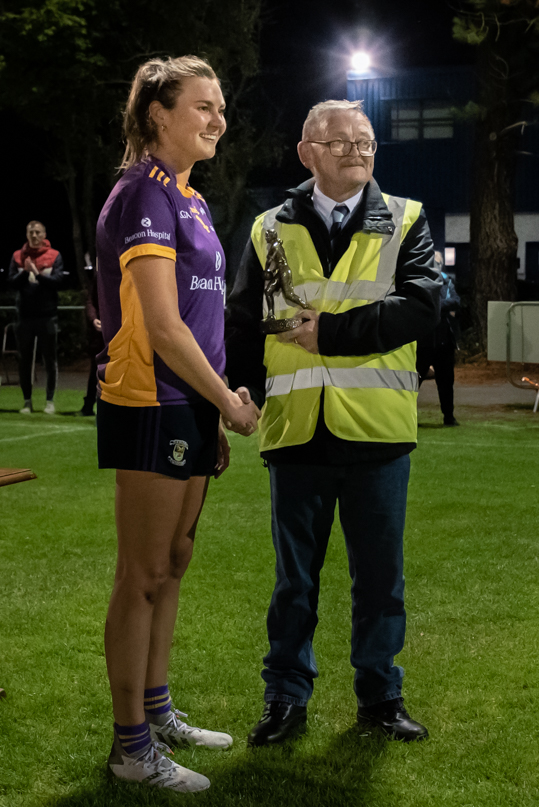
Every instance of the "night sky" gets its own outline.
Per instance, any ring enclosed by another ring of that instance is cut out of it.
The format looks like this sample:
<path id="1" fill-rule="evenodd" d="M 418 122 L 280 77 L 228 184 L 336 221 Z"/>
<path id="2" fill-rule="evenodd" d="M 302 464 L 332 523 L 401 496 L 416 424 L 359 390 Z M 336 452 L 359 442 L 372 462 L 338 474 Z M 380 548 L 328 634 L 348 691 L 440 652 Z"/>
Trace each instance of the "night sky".
<path id="1" fill-rule="evenodd" d="M 372 57 L 372 67 L 382 71 L 401 68 L 468 63 L 474 58 L 473 50 L 455 42 L 452 37 L 452 21 L 456 4 L 450 0 L 327 0 L 274 0 L 263 34 L 261 54 L 265 78 L 264 85 L 279 121 L 279 129 L 286 134 L 287 150 L 281 169 L 276 173 L 277 183 L 299 181 L 304 178 L 295 153 L 303 121 L 310 107 L 321 100 L 346 97 L 346 73 L 350 66 L 350 57 L 355 50 L 366 50 Z"/>
<path id="2" fill-rule="evenodd" d="M 474 52 L 454 42 L 451 36 L 451 22 L 454 12 L 447 0 L 267 0 L 261 44 L 263 102 L 269 105 L 287 144 L 282 166 L 279 170 L 256 178 L 263 184 L 290 185 L 305 178 L 294 152 L 303 121 L 311 105 L 327 98 L 344 98 L 346 94 L 346 73 L 352 52 L 358 49 L 369 50 L 375 68 L 384 69 L 471 62 Z M 1 113 L 0 122 L 5 154 L 9 156 L 4 175 L 4 231 L 0 251 L 0 268 L 7 269 L 11 253 L 24 244 L 26 223 L 33 218 L 44 220 L 54 246 L 61 250 L 67 263 L 73 262 L 69 211 L 62 187 L 43 176 L 39 149 L 19 126 L 14 129 L 10 114 Z"/>
<path id="3" fill-rule="evenodd" d="M 451 33 L 455 3 L 447 0 L 281 0 L 272 0 L 262 40 L 262 60 L 264 68 L 285 79 L 295 92 L 300 88 L 316 102 L 321 96 L 342 95 L 345 91 L 345 76 L 351 52 L 359 49 L 369 51 L 373 58 L 373 66 L 383 69 L 428 65 L 461 63 L 473 57 L 469 49 L 453 41 Z"/>

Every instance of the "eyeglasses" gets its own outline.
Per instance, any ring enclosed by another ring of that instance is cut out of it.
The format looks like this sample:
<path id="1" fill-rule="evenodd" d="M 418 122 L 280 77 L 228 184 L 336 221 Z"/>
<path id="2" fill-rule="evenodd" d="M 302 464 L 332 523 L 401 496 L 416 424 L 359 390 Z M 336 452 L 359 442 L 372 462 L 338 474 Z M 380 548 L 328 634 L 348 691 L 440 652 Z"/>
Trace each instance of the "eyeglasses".
<path id="1" fill-rule="evenodd" d="M 307 141 L 307 142 L 325 145 L 329 147 L 331 155 L 337 157 L 348 156 L 352 150 L 352 146 L 356 146 L 360 155 L 365 156 L 372 156 L 375 154 L 377 147 L 377 142 L 374 140 L 363 139 L 358 141 L 345 141 L 341 140 L 325 141 Z"/>

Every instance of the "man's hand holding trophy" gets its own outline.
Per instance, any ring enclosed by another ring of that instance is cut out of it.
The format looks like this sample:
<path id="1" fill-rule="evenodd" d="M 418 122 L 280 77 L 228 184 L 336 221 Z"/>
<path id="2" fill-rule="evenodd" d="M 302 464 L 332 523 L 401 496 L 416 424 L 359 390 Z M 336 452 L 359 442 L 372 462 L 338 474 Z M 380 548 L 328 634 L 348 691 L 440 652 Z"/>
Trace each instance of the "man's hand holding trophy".
<path id="1" fill-rule="evenodd" d="M 264 334 L 277 334 L 280 341 L 293 343 L 313 353 L 318 353 L 317 337 L 318 333 L 318 315 L 312 306 L 295 293 L 292 280 L 292 274 L 285 253 L 282 241 L 274 229 L 267 229 L 265 235 L 268 248 L 264 272 L 264 293 L 267 309 L 267 314 L 260 324 L 261 330 Z M 275 296 L 281 292 L 285 300 L 301 309 L 294 318 L 275 318 Z"/>

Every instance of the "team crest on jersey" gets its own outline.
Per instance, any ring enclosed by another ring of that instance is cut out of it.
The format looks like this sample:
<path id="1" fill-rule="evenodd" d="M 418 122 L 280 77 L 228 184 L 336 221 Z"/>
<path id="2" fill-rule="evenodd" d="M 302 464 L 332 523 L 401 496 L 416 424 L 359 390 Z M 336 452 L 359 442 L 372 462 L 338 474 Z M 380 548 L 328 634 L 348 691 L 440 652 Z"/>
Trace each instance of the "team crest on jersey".
<path id="1" fill-rule="evenodd" d="M 147 217 L 146 217 L 141 220 L 141 222 L 142 226 L 146 227 L 150 227 L 151 225 L 151 220 Z"/>
<path id="2" fill-rule="evenodd" d="M 222 265 L 222 257 L 221 253 L 217 250 L 216 254 L 215 271 L 219 271 Z"/>
<path id="3" fill-rule="evenodd" d="M 186 464 L 186 460 L 184 457 L 186 451 L 189 447 L 187 443 L 183 440 L 174 439 L 169 441 L 169 445 L 172 446 L 172 456 L 168 457 L 169 462 L 177 466 L 183 466 Z"/>

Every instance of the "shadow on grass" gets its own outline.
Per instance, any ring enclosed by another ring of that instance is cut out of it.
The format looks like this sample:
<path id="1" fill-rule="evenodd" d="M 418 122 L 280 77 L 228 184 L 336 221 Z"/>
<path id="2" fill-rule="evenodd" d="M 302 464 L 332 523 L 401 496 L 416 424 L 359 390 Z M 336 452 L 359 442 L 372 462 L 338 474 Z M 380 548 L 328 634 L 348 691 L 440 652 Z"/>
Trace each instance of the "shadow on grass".
<path id="1" fill-rule="evenodd" d="M 302 754 L 301 744 L 272 748 L 248 749 L 245 756 L 227 769 L 219 772 L 212 777 L 212 786 L 204 801 L 213 807 L 230 807 L 239 803 L 260 807 L 275 807 L 279 805 L 293 805 L 297 807 L 329 807 L 347 805 L 358 807 L 369 807 L 372 803 L 374 770 L 382 763 L 387 747 L 387 741 L 381 737 L 364 737 L 357 726 L 337 736 L 327 745 L 321 745 L 319 752 L 309 755 Z"/>
<path id="2" fill-rule="evenodd" d="M 512 413 L 517 412 L 528 412 L 533 409 L 534 399 L 530 398 L 530 403 L 524 403 L 520 402 L 512 404 L 504 404 L 500 406 L 500 410 L 504 412 Z"/>
<path id="3" fill-rule="evenodd" d="M 287 804 L 296 807 L 341 807 L 348 804 L 357 807 L 369 807 L 376 799 L 375 791 L 376 771 L 383 763 L 389 745 L 383 737 L 362 735 L 359 728 L 354 727 L 335 738 L 327 745 L 321 746 L 318 753 L 307 755 L 302 751 L 302 742 L 271 748 L 247 749 L 245 753 L 219 768 L 211 777 L 211 788 L 206 792 L 197 795 L 197 802 L 208 807 L 235 807 L 239 804 L 249 807 L 280 807 Z M 104 772 L 97 787 L 41 803 L 43 807 L 105 807 L 121 805 L 132 807 L 177 804 L 178 794 L 111 780 Z"/>

